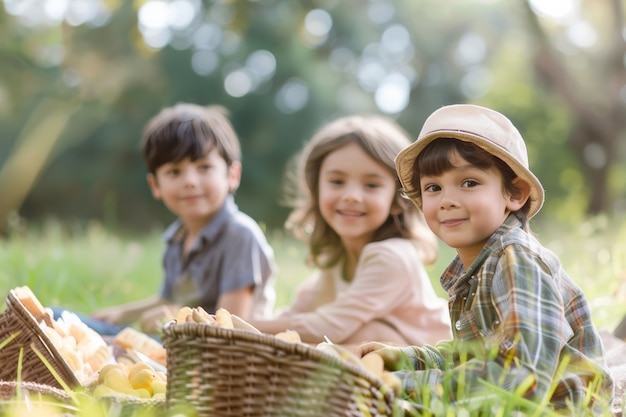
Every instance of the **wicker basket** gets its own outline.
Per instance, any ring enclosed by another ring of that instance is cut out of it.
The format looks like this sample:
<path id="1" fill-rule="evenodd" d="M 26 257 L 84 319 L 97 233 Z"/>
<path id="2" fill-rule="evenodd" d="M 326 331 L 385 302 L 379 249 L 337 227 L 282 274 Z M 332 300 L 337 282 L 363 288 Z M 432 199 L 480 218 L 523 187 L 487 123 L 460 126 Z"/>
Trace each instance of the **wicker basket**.
<path id="1" fill-rule="evenodd" d="M 163 326 L 163 339 L 167 354 L 167 408 L 172 409 L 191 405 L 200 416 L 223 417 L 267 416 L 312 417 L 333 417 L 392 416 L 393 392 L 385 387 L 380 380 L 364 369 L 304 344 L 286 342 L 269 335 L 261 335 L 246 331 L 225 329 L 198 323 L 177 324 L 173 321 Z"/>
<path id="2" fill-rule="evenodd" d="M 16 382 L 0 381 L 0 414 L 2 414 L 3 407 L 12 402 L 23 401 L 28 395 L 29 401 L 43 401 L 52 400 L 58 402 L 59 406 L 59 412 L 65 408 L 66 413 L 63 415 L 71 416 L 75 416 L 82 413 L 76 411 L 75 403 L 72 403 L 72 396 L 65 391 L 45 385 L 29 382 L 16 383 Z M 145 416 L 156 417 L 165 416 L 165 400 L 159 399 L 143 399 L 127 395 L 120 394 L 101 397 L 97 400 L 108 416 L 125 417 Z"/>
<path id="3" fill-rule="evenodd" d="M 21 383 L 5 381 L 0 381 L 0 415 L 18 416 L 19 415 L 53 415 L 59 417 L 76 417 L 76 407 L 72 404 L 70 395 L 65 391 L 45 385 L 29 382 L 21 382 Z"/>
<path id="4" fill-rule="evenodd" d="M 0 349 L 0 381 L 18 381 L 18 363 L 21 349 L 23 349 L 20 380 L 26 382 L 32 382 L 60 389 L 65 388 L 36 353 L 34 348 L 47 360 L 60 379 L 70 388 L 80 387 L 80 383 L 68 364 L 51 341 L 39 326 L 38 320 L 43 318 L 36 318 L 28 311 L 11 290 L 6 299 L 6 309 L 0 316 L 0 345 L 13 335 L 15 337 Z M 45 319 L 50 320 L 47 315 Z"/>
<path id="5" fill-rule="evenodd" d="M 161 399 L 147 399 L 126 395 L 120 394 L 118 395 L 108 395 L 98 398 L 98 402 L 102 404 L 105 409 L 108 416 L 127 417 L 141 416 L 160 417 L 166 415 L 165 400 Z"/>
<path id="6" fill-rule="evenodd" d="M 6 401 L 16 399 L 18 399 L 18 392 L 22 397 L 27 395 L 33 399 L 39 399 L 52 398 L 59 401 L 61 403 L 71 403 L 71 396 L 66 391 L 45 385 L 31 382 L 26 382 L 18 383 L 14 381 L 0 381 L 0 401 Z"/>

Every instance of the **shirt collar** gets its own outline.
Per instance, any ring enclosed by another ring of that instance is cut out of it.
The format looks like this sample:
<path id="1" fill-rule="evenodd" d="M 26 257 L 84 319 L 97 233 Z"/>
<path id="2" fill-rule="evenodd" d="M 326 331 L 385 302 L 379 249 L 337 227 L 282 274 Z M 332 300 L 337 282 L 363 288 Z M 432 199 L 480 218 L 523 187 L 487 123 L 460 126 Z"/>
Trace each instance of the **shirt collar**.
<path id="1" fill-rule="evenodd" d="M 440 282 L 443 288 L 449 293 L 469 280 L 485 261 L 495 250 L 501 246 L 501 238 L 512 229 L 523 227 L 522 222 L 511 212 L 502 224 L 488 239 L 476 258 L 465 272 L 463 265 L 458 256 L 456 256 L 448 267 L 443 272 L 441 276 Z"/>
<path id="2" fill-rule="evenodd" d="M 227 223 L 230 218 L 238 209 L 232 194 L 228 194 L 222 207 L 213 218 L 203 229 L 200 235 L 201 239 L 208 241 L 215 239 L 216 237 Z M 179 242 L 183 240 L 186 232 L 181 220 L 177 218 L 166 230 L 163 235 L 164 240 L 171 243 L 175 242 Z"/>

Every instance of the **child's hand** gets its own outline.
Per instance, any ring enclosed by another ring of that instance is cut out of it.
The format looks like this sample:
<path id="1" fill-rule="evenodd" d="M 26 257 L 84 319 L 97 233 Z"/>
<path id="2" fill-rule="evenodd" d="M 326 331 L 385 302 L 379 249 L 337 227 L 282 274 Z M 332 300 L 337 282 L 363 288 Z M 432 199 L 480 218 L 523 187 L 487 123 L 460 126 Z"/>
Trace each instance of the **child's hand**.
<path id="1" fill-rule="evenodd" d="M 402 352 L 400 348 L 378 342 L 369 342 L 359 345 L 356 349 L 356 356 L 362 357 L 371 352 L 375 352 L 383 358 L 385 369 L 391 371 L 401 369 L 401 364 Z"/>
<path id="2" fill-rule="evenodd" d="M 172 311 L 167 306 L 161 305 L 147 310 L 140 315 L 139 322 L 140 328 L 144 333 L 151 334 L 160 334 L 162 326 L 165 322 L 174 318 Z"/>
<path id="3" fill-rule="evenodd" d="M 92 318 L 105 322 L 118 325 L 124 324 L 124 312 L 116 307 L 110 307 L 97 311 L 93 312 L 91 315 Z"/>
<path id="4" fill-rule="evenodd" d="M 362 357 L 371 352 L 377 351 L 378 352 L 380 350 L 392 346 L 379 342 L 367 342 L 356 347 L 355 352 L 357 356 Z"/>

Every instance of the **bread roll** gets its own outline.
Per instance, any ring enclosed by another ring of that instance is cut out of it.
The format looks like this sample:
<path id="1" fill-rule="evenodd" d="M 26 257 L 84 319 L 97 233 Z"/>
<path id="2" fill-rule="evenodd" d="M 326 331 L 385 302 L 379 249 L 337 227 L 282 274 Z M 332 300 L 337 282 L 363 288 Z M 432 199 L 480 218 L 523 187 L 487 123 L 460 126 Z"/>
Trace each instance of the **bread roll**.
<path id="1" fill-rule="evenodd" d="M 282 332 L 276 333 L 275 337 L 284 341 L 290 342 L 293 343 L 302 343 L 301 338 L 298 332 L 294 330 L 289 329 Z"/>
<path id="2" fill-rule="evenodd" d="M 215 319 L 217 323 L 218 327 L 219 327 L 227 329 L 232 329 L 234 328 L 233 323 L 230 312 L 224 308 L 220 308 L 216 311 L 215 315 Z"/>
<path id="3" fill-rule="evenodd" d="M 32 315 L 37 318 L 47 313 L 45 309 L 41 303 L 34 294 L 31 289 L 27 286 L 13 288 L 13 292 L 15 296 Z"/>
<path id="4" fill-rule="evenodd" d="M 131 327 L 126 327 L 114 337 L 114 342 L 124 349 L 133 349 L 147 356 L 151 356 L 162 349 L 162 345 L 154 339 L 147 335 Z"/>

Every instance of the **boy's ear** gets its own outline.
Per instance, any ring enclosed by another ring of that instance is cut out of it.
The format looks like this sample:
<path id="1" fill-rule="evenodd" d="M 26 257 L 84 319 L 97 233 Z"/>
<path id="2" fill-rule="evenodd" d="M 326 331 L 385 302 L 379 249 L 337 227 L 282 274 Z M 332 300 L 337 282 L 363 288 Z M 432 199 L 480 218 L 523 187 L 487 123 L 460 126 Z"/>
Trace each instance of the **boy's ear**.
<path id="1" fill-rule="evenodd" d="M 242 173 L 242 164 L 238 161 L 234 161 L 228 169 L 228 175 L 229 191 L 232 193 L 236 191 L 239 187 Z"/>
<path id="2" fill-rule="evenodd" d="M 510 194 L 508 199 L 507 208 L 512 212 L 516 211 L 522 208 L 528 199 L 529 198 L 531 189 L 530 184 L 519 177 L 516 177 L 512 182 L 515 187 L 517 191 L 514 195 Z"/>
<path id="3" fill-rule="evenodd" d="M 156 177 L 152 173 L 148 173 L 146 178 L 153 196 L 156 200 L 160 200 L 162 196 Z"/>

